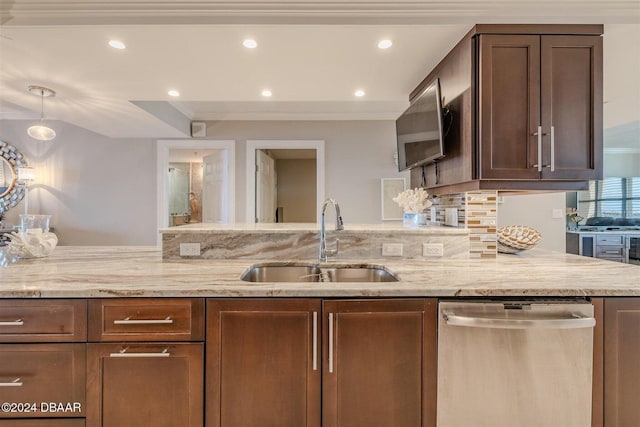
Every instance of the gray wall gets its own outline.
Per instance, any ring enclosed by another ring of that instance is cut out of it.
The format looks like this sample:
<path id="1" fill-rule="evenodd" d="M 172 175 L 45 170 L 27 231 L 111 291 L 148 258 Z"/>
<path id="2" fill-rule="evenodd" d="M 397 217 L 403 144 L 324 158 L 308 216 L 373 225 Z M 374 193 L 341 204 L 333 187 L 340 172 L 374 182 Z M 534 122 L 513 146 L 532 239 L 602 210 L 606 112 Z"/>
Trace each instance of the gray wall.
<path id="1" fill-rule="evenodd" d="M 19 149 L 36 169 L 37 179 L 29 189 L 29 213 L 52 214 L 52 223 L 61 245 L 155 245 L 157 233 L 156 226 L 156 153 L 154 141 L 149 139 L 111 139 L 63 122 L 56 122 L 57 139 L 47 142 L 36 141 L 27 136 L 26 129 L 33 121 L 0 120 L 0 138 Z M 24 213 L 24 205 L 21 203 L 7 213 L 7 224 L 18 224 L 18 214 Z"/>
<path id="2" fill-rule="evenodd" d="M 408 173 L 398 173 L 393 158 L 396 144 L 395 139 L 395 121 L 222 121 L 207 123 L 207 139 L 236 140 L 236 217 L 238 222 L 245 222 L 246 167 L 246 140 L 325 140 L 325 197 L 333 197 L 339 202 L 345 223 L 381 223 L 381 201 L 380 194 L 381 178 L 406 177 L 408 182 Z"/>
<path id="3" fill-rule="evenodd" d="M 62 245 L 155 245 L 157 241 L 156 216 L 156 145 L 153 139 L 111 139 L 64 122 L 57 122 L 58 137 L 52 142 L 35 141 L 26 135 L 26 129 L 32 121 L 0 120 L 0 138 L 16 146 L 37 170 L 38 179 L 30 189 L 30 213 L 53 214 L 52 223 Z M 325 196 L 337 198 L 346 223 L 380 223 L 380 178 L 408 176 L 398 173 L 393 161 L 395 146 L 395 130 L 393 121 L 319 121 L 297 122 L 268 121 L 209 122 L 208 139 L 236 139 L 236 216 L 238 221 L 245 221 L 245 148 L 247 139 L 276 139 L 281 140 L 304 139 L 324 140 L 326 173 Z M 7 213 L 6 224 L 18 223 L 17 215 L 24 210 L 22 203 Z"/>

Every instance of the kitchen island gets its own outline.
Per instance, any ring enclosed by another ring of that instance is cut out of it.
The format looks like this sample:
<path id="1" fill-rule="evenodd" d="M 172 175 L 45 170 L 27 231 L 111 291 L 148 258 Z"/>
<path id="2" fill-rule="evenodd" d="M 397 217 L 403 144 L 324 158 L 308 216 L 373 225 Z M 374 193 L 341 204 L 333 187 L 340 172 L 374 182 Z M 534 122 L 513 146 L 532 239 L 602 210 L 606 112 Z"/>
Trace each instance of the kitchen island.
<path id="1" fill-rule="evenodd" d="M 38 405 L 0 413 L 9 425 L 32 425 L 40 427 L 105 427 L 129 425 L 178 425 L 188 427 L 240 425 L 283 425 L 328 426 L 377 425 L 434 427 L 436 423 L 438 355 L 438 302 L 455 298 L 498 297 L 535 302 L 538 298 L 592 304 L 594 309 L 592 426 L 617 425 L 603 423 L 603 405 L 617 406 L 621 398 L 638 392 L 637 382 L 624 382 L 634 365 L 605 355 L 614 350 L 636 361 L 640 343 L 621 339 L 637 329 L 634 322 L 640 314 L 640 298 L 623 298 L 640 295 L 640 267 L 539 249 L 488 259 L 454 257 L 437 259 L 403 258 L 339 259 L 321 266 L 372 264 L 385 267 L 398 277 L 398 282 L 245 282 L 239 277 L 253 265 L 275 260 L 255 259 L 164 259 L 158 247 L 57 247 L 49 258 L 13 259 L 2 253 L 0 272 L 0 358 L 8 386 L 0 389 L 0 399 L 5 402 L 61 402 L 61 410 L 53 413 Z M 611 417 L 634 417 L 635 404 L 609 413 Z M 317 263 L 316 259 L 280 259 L 276 262 Z M 630 321 L 620 324 L 619 315 Z"/>
<path id="2" fill-rule="evenodd" d="M 229 260 L 195 259 L 163 260 L 160 249 L 153 247 L 98 247 L 62 246 L 56 248 L 51 256 L 45 258 L 14 260 L 3 257 L 4 267 L 0 268 L 0 298 L 191 297 L 425 297 L 538 296 L 640 296 L 640 267 L 535 248 L 515 255 L 499 254 L 496 259 L 376 259 L 370 263 L 385 266 L 399 277 L 399 282 L 368 283 L 364 282 L 320 283 L 251 283 L 240 280 L 242 273 L 252 265 L 267 261 L 241 259 Z M 369 260 L 363 259 L 351 260 L 339 259 L 328 264 L 360 264 Z M 290 261 L 317 262 L 313 258 Z"/>

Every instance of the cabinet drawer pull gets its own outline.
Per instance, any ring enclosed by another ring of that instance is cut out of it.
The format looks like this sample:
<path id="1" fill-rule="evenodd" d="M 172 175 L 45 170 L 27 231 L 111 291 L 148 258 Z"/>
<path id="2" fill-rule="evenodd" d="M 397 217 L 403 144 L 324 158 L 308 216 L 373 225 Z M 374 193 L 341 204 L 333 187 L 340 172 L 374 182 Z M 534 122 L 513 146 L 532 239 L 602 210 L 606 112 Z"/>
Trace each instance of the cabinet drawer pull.
<path id="1" fill-rule="evenodd" d="M 127 353 L 128 348 L 123 348 L 117 353 L 110 353 L 110 357 L 130 357 L 128 358 L 137 357 L 169 357 L 170 355 L 169 350 L 170 349 L 166 348 L 160 352 L 145 352 L 131 353 Z"/>
<path id="2" fill-rule="evenodd" d="M 20 387 L 23 385 L 23 381 L 22 383 L 21 378 L 17 378 L 10 382 L 0 382 L 0 387 Z"/>
<path id="3" fill-rule="evenodd" d="M 130 319 L 130 317 L 126 317 L 125 319 L 118 319 L 113 321 L 114 324 L 119 325 L 130 325 L 137 324 L 135 325 L 152 324 L 173 324 L 174 320 L 169 316 L 165 317 L 167 318 L 161 319 Z"/>
<path id="4" fill-rule="evenodd" d="M 317 369 L 317 363 L 318 359 L 317 356 L 318 344 L 317 346 L 318 338 L 318 313 L 314 311 L 313 314 L 313 332 L 312 337 L 313 341 L 312 348 L 312 368 L 315 372 Z"/>
<path id="5" fill-rule="evenodd" d="M 329 342 L 328 359 L 329 369 L 329 373 L 333 373 L 333 362 L 334 364 L 333 355 L 333 313 L 329 313 L 328 316 L 328 328 L 329 326 L 328 332 L 329 336 L 328 340 Z"/>
<path id="6" fill-rule="evenodd" d="M 22 326 L 24 325 L 24 321 L 21 319 L 15 319 L 17 320 L 9 321 L 0 321 L 0 326 Z"/>

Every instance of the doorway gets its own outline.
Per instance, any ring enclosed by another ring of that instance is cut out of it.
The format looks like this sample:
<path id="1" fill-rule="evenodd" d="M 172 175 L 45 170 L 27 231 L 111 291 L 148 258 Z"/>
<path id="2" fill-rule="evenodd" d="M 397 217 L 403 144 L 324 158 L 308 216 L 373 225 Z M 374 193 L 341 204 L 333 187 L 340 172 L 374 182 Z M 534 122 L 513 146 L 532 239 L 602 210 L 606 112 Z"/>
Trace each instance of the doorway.
<path id="1" fill-rule="evenodd" d="M 191 140 L 166 140 L 158 141 L 157 194 L 157 223 L 159 228 L 191 222 L 235 223 L 235 141 Z"/>
<path id="2" fill-rule="evenodd" d="M 265 222 L 318 222 L 318 214 L 324 199 L 324 141 L 312 141 L 296 140 L 292 141 L 270 140 L 247 140 L 246 181 L 247 186 L 246 195 L 246 223 Z"/>

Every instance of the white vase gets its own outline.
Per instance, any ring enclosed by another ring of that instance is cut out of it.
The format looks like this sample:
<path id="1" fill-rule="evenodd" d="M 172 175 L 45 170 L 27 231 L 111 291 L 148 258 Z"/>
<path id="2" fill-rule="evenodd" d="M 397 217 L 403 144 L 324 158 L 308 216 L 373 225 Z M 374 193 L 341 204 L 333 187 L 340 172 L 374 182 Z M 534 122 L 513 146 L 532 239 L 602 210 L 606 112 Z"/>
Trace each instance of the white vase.
<path id="1" fill-rule="evenodd" d="M 424 213 L 403 213 L 403 226 L 407 228 L 416 228 L 427 225 L 427 215 Z"/>

